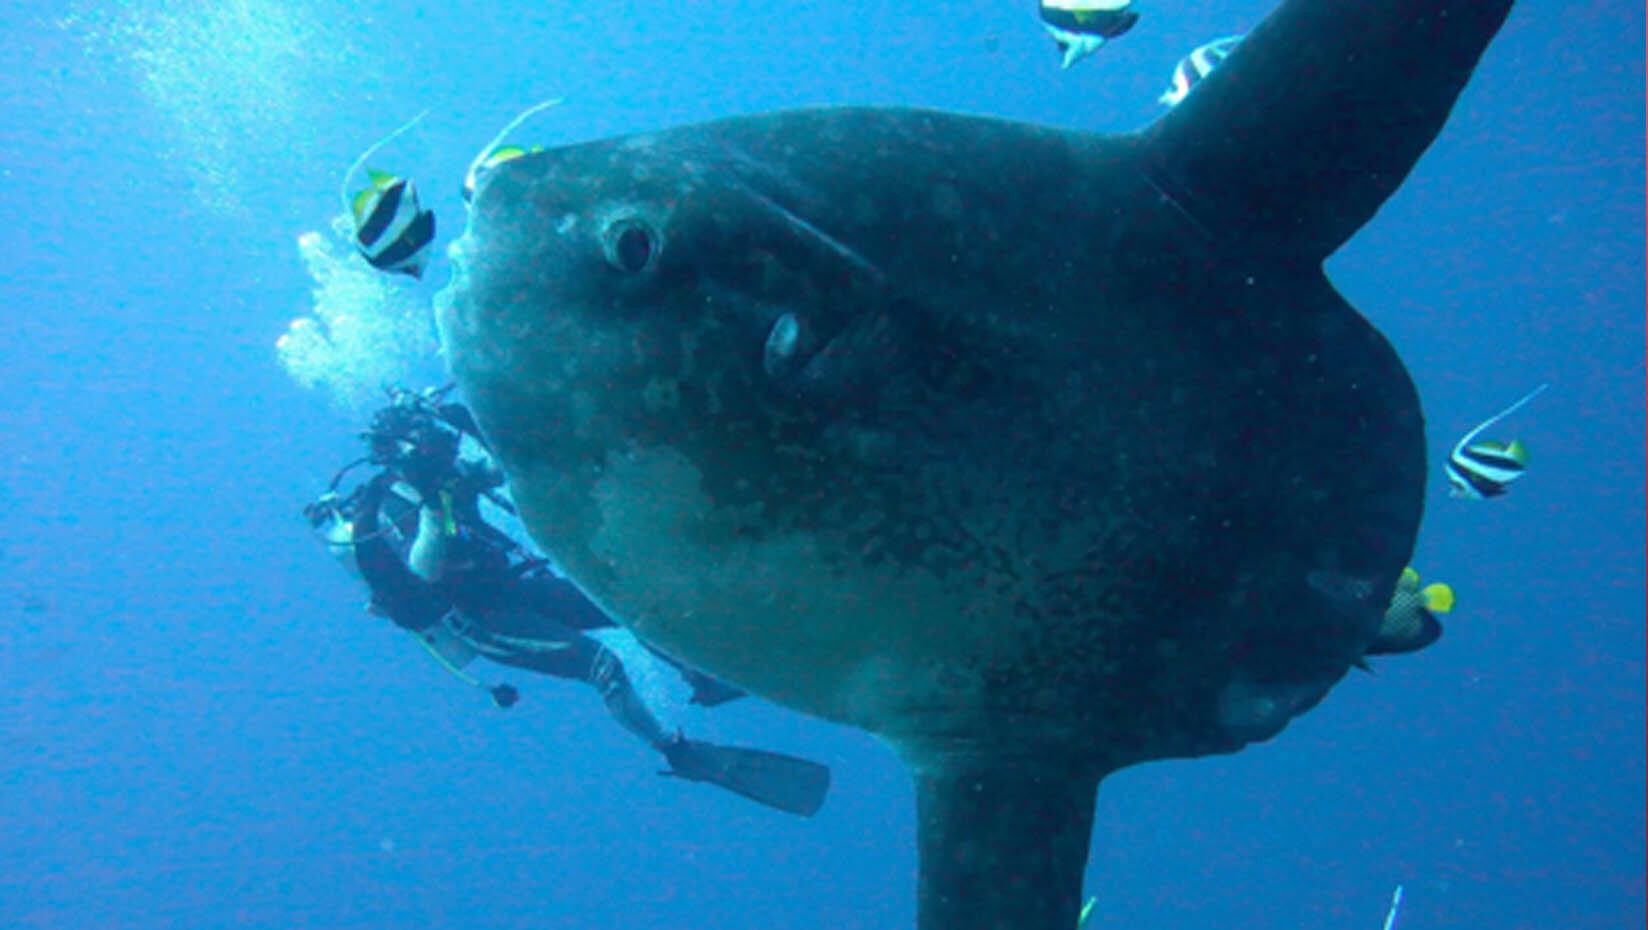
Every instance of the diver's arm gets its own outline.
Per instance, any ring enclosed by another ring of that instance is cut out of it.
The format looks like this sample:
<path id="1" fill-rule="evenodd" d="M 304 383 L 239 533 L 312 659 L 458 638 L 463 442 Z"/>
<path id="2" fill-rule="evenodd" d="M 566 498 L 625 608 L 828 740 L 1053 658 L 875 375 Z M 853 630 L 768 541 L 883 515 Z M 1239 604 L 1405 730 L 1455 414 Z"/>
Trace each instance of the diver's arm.
<path id="1" fill-rule="evenodd" d="M 460 459 L 455 468 L 462 483 L 480 493 L 501 487 L 505 484 L 505 477 L 501 469 L 494 463 L 489 460 L 480 458 Z"/>
<path id="2" fill-rule="evenodd" d="M 446 516 L 435 506 L 427 503 L 419 508 L 418 530 L 407 557 L 408 565 L 412 572 L 425 582 L 436 583 L 442 576 L 447 555 L 448 535 L 445 531 Z"/>
<path id="3" fill-rule="evenodd" d="M 600 694 L 610 713 L 621 726 L 653 747 L 661 751 L 673 744 L 677 738 L 664 729 L 651 707 L 633 685 L 618 655 L 598 644 L 585 678 Z"/>

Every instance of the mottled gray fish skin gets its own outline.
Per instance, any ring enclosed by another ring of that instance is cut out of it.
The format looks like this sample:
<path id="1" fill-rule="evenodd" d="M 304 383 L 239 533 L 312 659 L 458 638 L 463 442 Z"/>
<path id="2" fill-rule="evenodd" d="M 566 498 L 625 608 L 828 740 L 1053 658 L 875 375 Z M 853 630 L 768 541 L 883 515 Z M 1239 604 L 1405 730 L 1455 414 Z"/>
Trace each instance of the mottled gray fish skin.
<path id="1" fill-rule="evenodd" d="M 1394 353 L 1307 262 L 1290 267 L 1220 255 L 1133 164 L 1136 143 L 935 112 L 841 108 L 782 113 L 556 150 L 505 165 L 478 196 L 463 261 L 466 283 L 446 322 L 453 364 L 501 456 L 534 534 L 596 598 L 649 640 L 777 701 L 946 754 L 971 741 L 1093 756 L 1104 769 L 1142 758 L 1228 750 L 1280 727 L 1288 713 L 1220 721 L 1220 698 L 1237 678 L 1278 693 L 1291 712 L 1311 703 L 1365 647 L 1414 537 L 1424 463 L 1417 399 Z M 655 243 L 652 265 L 637 275 L 612 266 L 608 239 L 644 223 Z M 806 333 L 788 371 L 771 372 L 769 337 L 781 321 Z M 1321 569 L 1364 580 L 1357 598 L 1306 581 Z"/>
<path id="2" fill-rule="evenodd" d="M 1501 0 L 1289 0 L 1175 111 L 1137 135 L 1099 136 L 935 111 L 845 107 L 771 113 L 559 148 L 509 161 L 483 177 L 438 315 L 450 365 L 504 466 L 533 537 L 608 611 L 658 647 L 780 703 L 882 735 L 917 774 L 922 928 L 1066 928 L 1074 923 L 1097 779 L 1137 760 L 1232 751 L 1271 736 L 1324 695 L 1370 644 L 1416 535 L 1424 485 L 1423 423 L 1413 383 L 1387 343 L 1324 279 L 1320 262 L 1372 215 L 1430 141 L 1510 4 Z"/>

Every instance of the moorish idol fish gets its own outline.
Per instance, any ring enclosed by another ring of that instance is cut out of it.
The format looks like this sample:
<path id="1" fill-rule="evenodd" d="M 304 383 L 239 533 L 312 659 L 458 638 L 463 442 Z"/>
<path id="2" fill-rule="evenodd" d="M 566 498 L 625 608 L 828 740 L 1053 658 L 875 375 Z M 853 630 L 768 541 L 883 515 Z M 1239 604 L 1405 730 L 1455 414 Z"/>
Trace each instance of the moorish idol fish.
<path id="1" fill-rule="evenodd" d="M 1435 614 L 1451 612 L 1455 602 L 1454 591 L 1445 583 L 1433 583 L 1420 588 L 1420 574 L 1410 566 L 1402 572 L 1391 601 L 1373 641 L 1365 651 L 1365 655 L 1372 655 L 1414 652 L 1435 642 L 1442 635 L 1442 628 Z"/>
<path id="2" fill-rule="evenodd" d="M 409 179 L 367 168 L 369 186 L 350 197 L 347 192 L 350 179 L 378 149 L 416 124 L 424 114 L 419 114 L 362 153 L 345 173 L 339 195 L 353 220 L 355 244 L 361 255 L 374 267 L 387 272 L 402 273 L 419 279 L 428 259 L 435 233 L 435 220 L 432 211 L 421 209 L 415 185 Z"/>
<path id="3" fill-rule="evenodd" d="M 1158 101 L 1167 106 L 1174 106 L 1181 102 L 1199 82 L 1208 76 L 1234 50 L 1243 37 L 1239 35 L 1216 39 L 1199 46 L 1179 61 L 1174 69 L 1168 89 L 1159 96 Z"/>
<path id="4" fill-rule="evenodd" d="M 480 180 L 485 173 L 508 161 L 542 150 L 541 145 L 528 148 L 512 145 L 506 146 L 501 144 L 506 136 L 532 115 L 563 102 L 564 98 L 552 98 L 529 107 L 505 125 L 475 157 L 468 167 L 463 181 L 462 194 L 466 204 L 472 200 Z"/>
<path id="5" fill-rule="evenodd" d="M 1139 20 L 1139 14 L 1131 9 L 1134 0 L 1039 0 L 1039 14 L 1044 26 L 1062 54 L 1061 68 L 1067 69 L 1078 60 L 1098 50 L 1107 40 L 1116 38 L 1128 31 Z"/>
<path id="6" fill-rule="evenodd" d="M 1547 388 L 1549 384 L 1542 384 L 1520 400 L 1468 432 L 1453 448 L 1446 466 L 1452 496 L 1478 500 L 1505 495 L 1509 485 L 1524 473 L 1528 457 L 1526 448 L 1520 441 L 1514 439 L 1507 443 L 1488 440 L 1476 441 L 1476 437 L 1490 426 L 1518 410 Z"/>
<path id="7" fill-rule="evenodd" d="M 502 164 L 525 155 L 543 151 L 543 147 L 539 145 L 524 147 L 517 145 L 503 145 L 497 147 L 480 159 L 466 176 L 461 195 L 467 204 L 473 199 L 476 179 Z"/>

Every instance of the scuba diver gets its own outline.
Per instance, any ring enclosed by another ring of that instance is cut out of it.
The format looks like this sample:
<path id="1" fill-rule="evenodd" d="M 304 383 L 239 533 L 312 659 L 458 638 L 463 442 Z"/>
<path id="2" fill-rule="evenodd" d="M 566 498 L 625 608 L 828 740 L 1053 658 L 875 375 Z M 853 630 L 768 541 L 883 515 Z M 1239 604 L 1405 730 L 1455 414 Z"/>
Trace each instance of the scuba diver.
<path id="1" fill-rule="evenodd" d="M 303 514 L 331 551 L 370 587 L 369 609 L 414 635 L 429 654 L 455 676 L 488 692 L 496 705 L 506 709 L 518 701 L 518 691 L 508 684 L 485 685 L 462 669 L 475 658 L 589 684 L 596 689 L 616 721 L 663 754 L 670 768 L 662 774 L 714 784 L 778 810 L 809 817 L 821 807 L 830 782 L 829 768 L 815 762 L 761 750 L 715 745 L 667 732 L 632 683 L 620 657 L 590 633 L 617 625 L 575 586 L 483 517 L 483 505 L 514 515 L 501 473 L 491 462 L 473 419 L 464 405 L 446 400 L 452 386 L 420 393 L 390 388 L 391 403 L 376 413 L 363 437 L 369 451 L 337 472 L 324 495 L 306 507 Z M 715 707 L 744 693 L 647 647 L 649 651 L 677 669 L 693 688 L 692 703 Z M 355 468 L 370 465 L 378 470 L 343 496 L 338 489 Z M 466 437 L 483 454 L 467 458 L 460 454 Z"/>

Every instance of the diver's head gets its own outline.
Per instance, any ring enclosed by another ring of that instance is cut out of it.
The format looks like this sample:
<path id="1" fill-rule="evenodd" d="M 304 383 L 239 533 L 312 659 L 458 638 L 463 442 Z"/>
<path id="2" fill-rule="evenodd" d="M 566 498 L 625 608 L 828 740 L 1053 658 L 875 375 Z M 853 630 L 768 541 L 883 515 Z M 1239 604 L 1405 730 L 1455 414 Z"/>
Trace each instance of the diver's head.
<path id="1" fill-rule="evenodd" d="M 397 401 L 374 414 L 370 429 L 361 435 L 368 445 L 370 461 L 377 466 L 397 468 L 412 484 L 437 483 L 455 468 L 461 439 L 456 431 L 442 424 L 426 405 L 397 397 Z"/>

